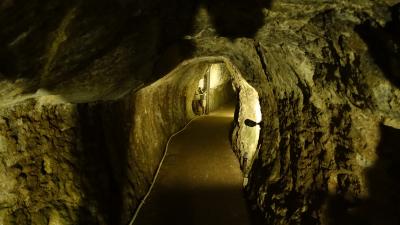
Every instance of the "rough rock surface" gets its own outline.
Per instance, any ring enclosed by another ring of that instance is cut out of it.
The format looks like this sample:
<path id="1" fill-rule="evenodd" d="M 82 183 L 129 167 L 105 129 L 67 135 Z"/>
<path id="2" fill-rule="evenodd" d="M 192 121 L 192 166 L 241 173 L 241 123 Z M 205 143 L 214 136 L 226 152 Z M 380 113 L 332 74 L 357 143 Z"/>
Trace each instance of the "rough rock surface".
<path id="1" fill-rule="evenodd" d="M 387 5 L 370 2 L 350 4 L 339 2 L 335 4 L 306 5 L 293 3 L 289 4 L 278 4 L 269 12 L 268 25 L 259 31 L 258 37 L 262 45 L 259 52 L 265 65 L 265 74 L 268 80 L 268 94 L 261 97 L 265 124 L 262 134 L 262 145 L 257 162 L 253 168 L 248 190 L 264 217 L 265 224 L 398 224 L 400 220 L 398 215 L 399 203 L 397 176 L 394 171 L 399 158 L 393 144 L 400 134 L 399 127 L 399 88 L 393 80 L 398 80 L 396 69 L 399 64 L 398 52 L 399 36 L 389 32 L 383 32 L 385 24 L 396 23 L 396 18 L 390 22 L 390 9 Z M 372 47 L 367 39 L 373 39 L 378 43 L 380 54 L 385 51 L 390 65 L 380 65 Z M 398 5 L 392 11 L 400 10 Z M 377 36 L 376 31 L 383 31 Z"/>
<path id="2" fill-rule="evenodd" d="M 76 117 L 76 106 L 71 104 L 46 104 L 45 100 L 50 100 L 48 96 L 38 100 L 30 100 L 6 109 L 0 109 L 0 157 L 1 161 L 0 168 L 1 179 L 0 210 L 1 224 L 62 224 L 66 221 L 77 221 L 77 214 L 65 209 L 72 208 L 78 208 L 82 198 L 80 194 L 82 186 L 78 175 L 84 167 L 82 163 L 78 146 L 78 139 Z"/>
<path id="3" fill-rule="evenodd" d="M 127 150 L 139 146 L 130 143 L 132 135 L 146 136 L 147 124 L 140 131 L 135 129 L 136 91 L 166 75 L 185 59 L 207 56 L 225 57 L 259 94 L 263 120 L 259 149 L 252 167 L 246 191 L 255 208 L 261 213 L 263 224 L 399 224 L 399 177 L 397 172 L 400 158 L 396 142 L 400 135 L 400 93 L 399 88 L 400 4 L 398 0 L 318 1 L 314 0 L 236 1 L 136 1 L 132 0 L 96 1 L 5 0 L 0 3 L 0 189 L 0 224 L 124 224 L 146 190 L 157 160 L 143 161 L 144 155 Z M 164 139 L 178 126 L 161 134 Z"/>

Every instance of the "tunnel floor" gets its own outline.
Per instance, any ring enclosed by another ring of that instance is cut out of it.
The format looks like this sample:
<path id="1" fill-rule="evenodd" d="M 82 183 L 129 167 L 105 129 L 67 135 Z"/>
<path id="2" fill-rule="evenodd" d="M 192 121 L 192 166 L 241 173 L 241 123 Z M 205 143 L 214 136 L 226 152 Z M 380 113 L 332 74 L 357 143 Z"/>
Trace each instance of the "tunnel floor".
<path id="1" fill-rule="evenodd" d="M 250 217 L 242 190 L 243 177 L 240 170 L 238 161 L 231 148 L 229 140 L 229 132 L 233 116 L 234 106 L 226 105 L 208 116 L 200 117 L 196 119 L 181 133 L 172 139 L 165 159 L 154 187 L 138 216 L 134 224 L 139 225 L 229 225 L 245 225 L 250 224 Z"/>

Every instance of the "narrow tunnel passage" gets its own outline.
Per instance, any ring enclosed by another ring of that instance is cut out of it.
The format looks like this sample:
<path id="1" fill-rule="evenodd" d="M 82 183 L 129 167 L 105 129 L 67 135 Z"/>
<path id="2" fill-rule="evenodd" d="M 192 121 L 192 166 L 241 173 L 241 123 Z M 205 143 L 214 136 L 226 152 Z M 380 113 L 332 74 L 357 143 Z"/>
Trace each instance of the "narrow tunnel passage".
<path id="1" fill-rule="evenodd" d="M 245 196 L 253 212 L 259 213 L 262 225 L 400 225 L 400 146 L 400 0 L 355 0 L 351 1 L 281 0 L 173 0 L 169 1 L 115 0 L 56 1 L 48 0 L 0 0 L 0 138 L 0 225 L 128 225 L 137 209 L 153 187 L 170 137 L 199 115 L 211 115 L 196 120 L 168 156 L 162 175 L 141 216 L 140 224 L 245 224 L 251 219 L 242 203 L 241 179 L 237 164 L 241 167 Z M 207 141 L 224 136 L 225 128 L 216 126 L 217 116 L 208 114 L 226 101 L 226 87 L 231 87 L 238 102 L 230 137 L 233 152 L 238 162 L 231 158 L 231 151 L 221 152 L 209 147 L 220 147 Z"/>
<path id="2" fill-rule="evenodd" d="M 242 191 L 243 178 L 239 163 L 232 150 L 229 141 L 229 131 L 233 117 L 234 105 L 230 104 L 224 106 L 207 116 L 195 119 L 184 131 L 173 138 L 169 146 L 167 154 L 154 187 L 138 216 L 133 224 L 138 225 L 172 224 L 176 225 L 217 224 L 245 225 L 250 224 L 250 218 Z"/>

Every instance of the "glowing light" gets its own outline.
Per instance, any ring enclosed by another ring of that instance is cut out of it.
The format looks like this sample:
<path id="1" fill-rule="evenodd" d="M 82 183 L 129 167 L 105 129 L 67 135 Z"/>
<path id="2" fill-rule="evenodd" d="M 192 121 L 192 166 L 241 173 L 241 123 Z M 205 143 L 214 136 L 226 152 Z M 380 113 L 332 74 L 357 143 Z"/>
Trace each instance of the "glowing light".
<path id="1" fill-rule="evenodd" d="M 221 65 L 219 64 L 212 64 L 210 67 L 210 88 L 214 88 L 224 83 L 224 80 L 222 76 L 221 75 Z"/>
<path id="2" fill-rule="evenodd" d="M 257 98 L 254 103 L 255 116 L 256 122 L 260 122 L 262 119 L 261 107 L 260 106 L 259 101 Z"/>
<path id="3" fill-rule="evenodd" d="M 204 78 L 203 78 L 199 80 L 198 87 L 201 87 L 199 88 L 204 89 Z"/>

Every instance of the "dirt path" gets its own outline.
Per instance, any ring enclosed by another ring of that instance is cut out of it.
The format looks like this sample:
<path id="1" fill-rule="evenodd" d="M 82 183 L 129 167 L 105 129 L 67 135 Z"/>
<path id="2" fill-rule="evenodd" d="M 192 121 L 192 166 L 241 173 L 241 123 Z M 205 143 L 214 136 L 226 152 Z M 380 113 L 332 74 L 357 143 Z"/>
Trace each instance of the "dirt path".
<path id="1" fill-rule="evenodd" d="M 229 142 L 229 130 L 233 114 L 233 107 L 226 106 L 208 116 L 199 118 L 192 122 L 185 131 L 176 136 L 170 144 L 167 155 L 155 185 L 150 195 L 139 214 L 134 224 L 139 225 L 247 225 L 251 223 L 245 200 L 241 189 L 243 180 L 238 161 L 232 151 Z"/>

